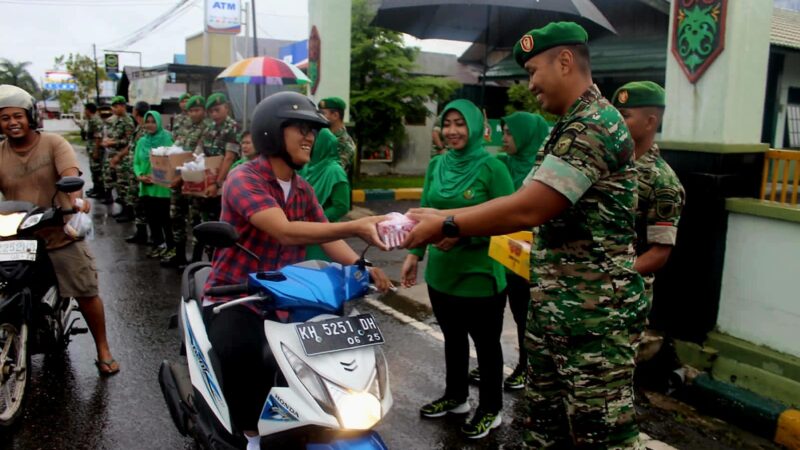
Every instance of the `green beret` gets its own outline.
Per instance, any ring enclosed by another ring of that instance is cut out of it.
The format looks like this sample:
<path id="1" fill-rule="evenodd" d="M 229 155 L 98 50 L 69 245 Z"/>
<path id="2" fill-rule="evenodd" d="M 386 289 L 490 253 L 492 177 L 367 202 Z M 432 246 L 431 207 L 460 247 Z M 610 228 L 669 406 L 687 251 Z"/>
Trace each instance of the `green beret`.
<path id="1" fill-rule="evenodd" d="M 205 108 L 205 105 L 206 101 L 204 97 L 200 95 L 197 95 L 190 97 L 186 104 L 186 108 L 187 110 L 193 107 L 199 106 Z"/>
<path id="2" fill-rule="evenodd" d="M 617 89 L 613 96 L 613 105 L 618 108 L 657 107 L 665 107 L 665 90 L 659 85 L 651 81 L 637 81 L 630 82 Z"/>
<path id="3" fill-rule="evenodd" d="M 521 67 L 530 59 L 542 52 L 555 47 L 565 45 L 586 44 L 588 41 L 588 35 L 585 29 L 581 26 L 573 22 L 552 22 L 541 28 L 534 29 L 525 34 L 515 45 L 513 50 L 513 54 L 516 61 Z"/>
<path id="4" fill-rule="evenodd" d="M 210 108 L 217 105 L 227 104 L 228 100 L 224 93 L 218 92 L 210 95 L 207 100 L 205 105 L 206 109 Z"/>
<path id="5" fill-rule="evenodd" d="M 344 111 L 346 108 L 346 104 L 344 100 L 338 97 L 330 97 L 322 99 L 319 103 L 319 109 L 338 109 Z"/>
<path id="6" fill-rule="evenodd" d="M 178 101 L 179 103 L 192 97 L 192 94 L 188 92 L 185 93 L 180 95 L 178 99 Z"/>
<path id="7" fill-rule="evenodd" d="M 127 104 L 127 101 L 123 96 L 119 95 L 114 97 L 111 99 L 111 104 L 112 106 L 118 104 Z"/>

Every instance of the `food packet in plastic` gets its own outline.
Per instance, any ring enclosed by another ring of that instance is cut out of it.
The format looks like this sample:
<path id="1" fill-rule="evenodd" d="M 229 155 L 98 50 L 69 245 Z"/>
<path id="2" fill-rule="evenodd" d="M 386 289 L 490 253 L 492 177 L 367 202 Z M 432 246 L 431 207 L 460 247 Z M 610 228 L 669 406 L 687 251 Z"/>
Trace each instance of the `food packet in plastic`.
<path id="1" fill-rule="evenodd" d="M 64 231 L 70 238 L 78 240 L 81 239 L 93 239 L 94 233 L 93 222 L 89 214 L 79 212 L 74 214 L 64 226 Z M 80 199 L 76 199 L 76 208 L 82 208 L 84 200 L 79 198 Z"/>
<path id="2" fill-rule="evenodd" d="M 417 222 L 400 213 L 395 212 L 387 214 L 388 219 L 377 224 L 377 230 L 381 239 L 391 250 L 400 248 L 406 238 Z"/>

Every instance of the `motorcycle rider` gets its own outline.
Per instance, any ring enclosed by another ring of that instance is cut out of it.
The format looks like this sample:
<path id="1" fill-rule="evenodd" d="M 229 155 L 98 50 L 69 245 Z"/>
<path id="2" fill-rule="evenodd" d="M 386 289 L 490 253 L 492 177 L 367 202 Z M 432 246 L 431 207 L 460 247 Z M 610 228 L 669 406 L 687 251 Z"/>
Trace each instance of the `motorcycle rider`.
<path id="1" fill-rule="evenodd" d="M 9 138 L 0 144 L 0 190 L 6 200 L 26 201 L 45 208 L 51 207 L 51 201 L 55 197 L 62 208 L 70 209 L 82 195 L 80 191 L 69 194 L 57 193 L 55 184 L 61 177 L 80 176 L 79 165 L 74 151 L 68 142 L 59 135 L 36 131 L 34 127 L 37 121 L 33 97 L 21 88 L 11 85 L 0 85 L 0 131 Z M 96 365 L 100 375 L 111 375 L 120 371 L 119 365 L 112 356 L 106 337 L 104 307 L 98 292 L 98 278 L 94 258 L 85 242 L 68 237 L 62 227 L 44 231 L 42 237 L 45 241 L 56 276 L 61 297 L 76 297 L 83 316 L 95 340 L 97 355 Z M 84 201 L 83 212 L 89 212 L 90 202 Z"/>
<path id="2" fill-rule="evenodd" d="M 221 220 L 232 224 L 240 235 L 239 243 L 260 256 L 260 262 L 237 247 L 217 249 L 205 290 L 215 286 L 245 283 L 248 273 L 275 270 L 304 260 L 306 245 L 319 244 L 331 260 L 346 265 L 356 264 L 360 257 L 341 239 L 357 236 L 370 244 L 386 250 L 376 231 L 376 224 L 385 217 L 368 217 L 348 222 L 328 223 L 310 185 L 295 172 L 309 162 L 317 130 L 329 125 L 311 100 L 296 92 L 279 92 L 265 99 L 257 105 L 252 118 L 252 139 L 259 157 L 230 173 L 223 186 Z M 271 387 L 267 381 L 273 379 L 275 368 L 267 366 L 262 355 L 267 345 L 261 316 L 251 303 L 223 309 L 217 314 L 206 314 L 209 338 L 220 360 L 224 392 L 234 426 L 245 434 L 248 450 L 258 449 L 260 440 L 257 424 L 262 407 Z M 384 292 L 392 286 L 381 269 L 370 267 L 369 271 L 375 285 Z M 233 299 L 206 296 L 203 303 L 206 307 Z"/>

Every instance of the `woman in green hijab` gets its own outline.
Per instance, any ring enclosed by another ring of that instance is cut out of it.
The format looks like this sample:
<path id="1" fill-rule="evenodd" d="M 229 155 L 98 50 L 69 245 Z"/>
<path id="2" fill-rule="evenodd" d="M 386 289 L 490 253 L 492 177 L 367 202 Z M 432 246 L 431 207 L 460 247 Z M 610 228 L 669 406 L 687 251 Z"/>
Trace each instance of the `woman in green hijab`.
<path id="1" fill-rule="evenodd" d="M 346 172 L 339 163 L 338 140 L 330 129 L 324 128 L 319 133 L 314 143 L 310 161 L 298 172 L 313 188 L 318 201 L 322 207 L 325 215 L 329 222 L 337 222 L 350 211 L 351 191 Z M 309 245 L 306 249 L 306 260 L 330 260 L 319 245 Z"/>
<path id="2" fill-rule="evenodd" d="M 421 407 L 422 417 L 432 418 L 441 417 L 448 413 L 463 414 L 470 411 L 468 397 L 469 337 L 475 342 L 481 373 L 479 405 L 472 419 L 465 423 L 461 431 L 469 438 L 480 439 L 501 424 L 503 362 L 500 342 L 505 304 L 506 277 L 504 268 L 488 256 L 488 238 L 452 238 L 430 246 L 425 278 L 433 310 L 445 338 L 446 387 L 444 396 Z M 484 150 L 484 115 L 472 102 L 463 99 L 450 102 L 443 111 L 441 125 L 448 152 L 431 160 L 428 167 L 420 206 L 445 210 L 472 206 L 513 193 L 512 179 L 504 164 Z M 403 283 L 406 288 L 416 283 L 418 261 L 424 257 L 426 248 L 412 249 L 404 262 L 402 273 Z"/>
<path id="3" fill-rule="evenodd" d="M 173 139 L 169 132 L 163 129 L 161 115 L 154 111 L 149 111 L 144 115 L 143 126 L 146 133 L 137 141 L 134 154 L 134 173 L 139 181 L 139 195 L 143 201 L 151 237 L 153 241 L 153 247 L 147 256 L 153 258 L 158 258 L 169 250 L 174 249 L 174 243 L 169 215 L 170 197 L 170 189 L 153 183 L 151 178 L 152 168 L 150 162 L 150 156 L 153 148 L 173 146 Z"/>
<path id="4" fill-rule="evenodd" d="M 516 112 L 501 119 L 503 130 L 503 153 L 497 156 L 508 168 L 514 184 L 514 188 L 518 190 L 535 164 L 539 150 L 549 134 L 549 126 L 541 115 L 524 112 Z M 510 306 L 517 328 L 519 351 L 519 359 L 514 372 L 502 382 L 505 389 L 511 391 L 524 389 L 527 367 L 527 354 L 524 344 L 524 340 L 530 295 L 530 286 L 528 280 L 506 269 L 507 295 Z M 470 371 L 470 378 L 474 380 L 480 380 L 480 367 Z"/>

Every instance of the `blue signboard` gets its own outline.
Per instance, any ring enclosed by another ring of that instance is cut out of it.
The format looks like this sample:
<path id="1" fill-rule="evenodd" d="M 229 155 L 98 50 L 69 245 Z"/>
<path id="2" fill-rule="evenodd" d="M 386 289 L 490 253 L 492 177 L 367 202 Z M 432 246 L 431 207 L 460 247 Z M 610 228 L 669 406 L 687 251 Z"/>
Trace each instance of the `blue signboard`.
<path id="1" fill-rule="evenodd" d="M 308 59 L 308 40 L 305 40 L 284 46 L 279 49 L 279 59 L 289 63 L 296 65 Z"/>
<path id="2" fill-rule="evenodd" d="M 77 91 L 78 89 L 76 83 L 44 83 L 44 88 L 48 90 L 55 91 L 64 91 L 62 90 L 71 91 Z"/>

